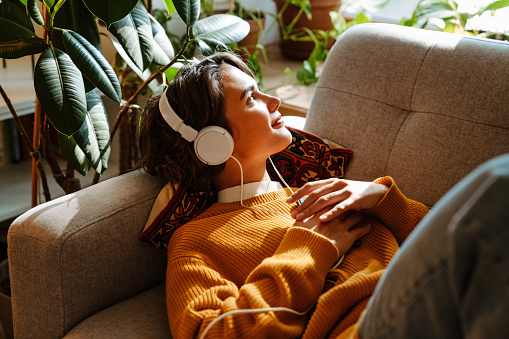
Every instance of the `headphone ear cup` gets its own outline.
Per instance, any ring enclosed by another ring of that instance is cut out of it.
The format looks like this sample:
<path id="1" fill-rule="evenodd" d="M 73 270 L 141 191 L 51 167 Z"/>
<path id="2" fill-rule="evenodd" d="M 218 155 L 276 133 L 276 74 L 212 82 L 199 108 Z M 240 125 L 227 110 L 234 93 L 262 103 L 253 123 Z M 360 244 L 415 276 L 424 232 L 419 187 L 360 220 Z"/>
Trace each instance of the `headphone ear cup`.
<path id="1" fill-rule="evenodd" d="M 218 126 L 207 126 L 199 131 L 194 141 L 194 150 L 199 159 L 203 162 L 210 165 L 218 165 L 227 161 L 232 155 L 234 147 L 234 142 L 232 137 L 226 129 Z"/>

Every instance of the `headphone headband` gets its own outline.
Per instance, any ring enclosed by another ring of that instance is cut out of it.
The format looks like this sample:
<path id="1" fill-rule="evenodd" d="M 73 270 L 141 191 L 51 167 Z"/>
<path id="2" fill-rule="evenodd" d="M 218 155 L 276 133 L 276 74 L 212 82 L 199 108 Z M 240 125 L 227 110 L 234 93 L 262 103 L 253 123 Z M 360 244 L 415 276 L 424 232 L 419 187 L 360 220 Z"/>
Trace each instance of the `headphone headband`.
<path id="1" fill-rule="evenodd" d="M 183 138 L 190 142 L 194 141 L 198 133 L 195 129 L 185 124 L 181 118 L 175 112 L 170 105 L 167 98 L 167 88 L 162 94 L 159 103 L 159 109 L 163 118 L 168 124 L 172 129 L 181 134 Z"/>

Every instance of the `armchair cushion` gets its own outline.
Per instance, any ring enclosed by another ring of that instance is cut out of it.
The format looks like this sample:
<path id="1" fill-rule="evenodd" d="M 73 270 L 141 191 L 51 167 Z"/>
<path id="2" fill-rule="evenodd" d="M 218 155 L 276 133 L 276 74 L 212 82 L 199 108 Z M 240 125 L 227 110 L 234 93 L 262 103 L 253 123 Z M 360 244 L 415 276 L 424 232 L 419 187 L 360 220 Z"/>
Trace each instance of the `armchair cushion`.
<path id="1" fill-rule="evenodd" d="M 65 335 L 64 339 L 95 338 L 132 338 L 171 339 L 171 335 L 166 311 L 165 288 L 165 284 L 161 284 L 153 288 L 103 310 L 93 315 L 82 322 Z"/>

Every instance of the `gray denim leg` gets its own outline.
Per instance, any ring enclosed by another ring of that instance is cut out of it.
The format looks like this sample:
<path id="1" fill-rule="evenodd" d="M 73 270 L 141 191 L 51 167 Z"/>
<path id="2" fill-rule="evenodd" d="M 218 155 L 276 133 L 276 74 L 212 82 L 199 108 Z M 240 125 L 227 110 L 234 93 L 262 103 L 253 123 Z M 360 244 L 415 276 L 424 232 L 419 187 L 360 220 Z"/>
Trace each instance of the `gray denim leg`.
<path id="1" fill-rule="evenodd" d="M 391 263 L 378 285 L 360 323 L 359 334 L 363 339 L 380 338 L 509 338 L 509 327 L 506 323 L 506 318 L 509 314 L 509 214 L 509 156 L 502 156 L 484 165 L 466 178 L 441 199 L 405 242 Z"/>
<path id="2" fill-rule="evenodd" d="M 475 203 L 464 206 L 453 220 L 449 228 L 448 244 L 450 261 L 449 280 L 457 307 L 465 338 L 509 338 L 509 325 L 507 321 L 509 313 L 509 177 L 494 177 L 492 182 L 487 182 L 484 188 L 475 199 Z"/>

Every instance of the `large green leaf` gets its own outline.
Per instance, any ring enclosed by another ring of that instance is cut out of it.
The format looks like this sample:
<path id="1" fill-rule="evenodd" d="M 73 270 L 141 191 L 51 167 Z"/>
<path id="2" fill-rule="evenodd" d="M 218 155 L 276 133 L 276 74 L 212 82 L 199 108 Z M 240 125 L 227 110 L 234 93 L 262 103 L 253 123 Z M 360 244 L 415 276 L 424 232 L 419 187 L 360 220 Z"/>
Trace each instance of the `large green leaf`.
<path id="1" fill-rule="evenodd" d="M 164 3 L 168 12 L 168 16 L 171 16 L 176 10 L 175 6 L 174 5 L 172 0 L 163 0 Z"/>
<path id="2" fill-rule="evenodd" d="M 67 52 L 75 64 L 80 70 L 85 77 L 89 80 L 108 97 L 116 102 L 120 103 L 121 99 L 121 88 L 116 75 L 110 65 L 99 50 L 98 50 L 84 38 L 76 32 L 66 30 L 63 34 L 64 42 Z"/>
<path id="3" fill-rule="evenodd" d="M 142 81 L 146 81 L 151 74 L 148 69 L 144 72 L 132 61 L 116 38 L 109 35 L 105 35 L 109 38 L 117 52 L 127 65 Z M 157 88 L 158 84 L 154 78 L 147 86 L 153 91 Z"/>
<path id="4" fill-rule="evenodd" d="M 160 65 L 164 65 L 168 64 L 175 55 L 174 49 L 172 45 L 170 40 L 166 34 L 165 30 L 153 16 L 149 15 L 151 22 L 152 32 L 154 40 L 154 44 L 153 48 L 154 52 L 154 56 L 153 63 Z"/>
<path id="5" fill-rule="evenodd" d="M 72 137 L 68 137 L 64 134 L 58 133 L 58 137 L 59 145 L 60 149 L 65 157 L 75 170 L 82 175 L 85 176 L 88 172 L 91 167 L 91 165 L 83 152 Z M 86 125 L 86 122 L 83 123 Z"/>
<path id="6" fill-rule="evenodd" d="M 43 0 L 44 3 L 48 9 L 51 9 L 53 7 L 55 0 Z"/>
<path id="7" fill-rule="evenodd" d="M 22 39 L 35 36 L 34 28 L 30 18 L 22 8 L 22 4 L 17 0 L 18 6 L 10 0 L 4 0 L 0 2 L 0 42 L 4 42 Z"/>
<path id="8" fill-rule="evenodd" d="M 19 40 L 0 43 L 0 57 L 8 59 L 14 59 L 29 55 L 37 54 L 42 52 L 48 48 L 48 46 L 44 40 L 40 38 L 36 37 L 31 37 Z"/>
<path id="9" fill-rule="evenodd" d="M 179 71 L 183 64 L 179 62 L 174 63 L 171 67 L 167 68 L 164 72 L 166 76 L 168 82 L 171 82 L 175 77 Z M 152 94 L 155 95 L 155 93 Z"/>
<path id="10" fill-rule="evenodd" d="M 78 33 L 86 39 L 90 43 L 102 52 L 102 45 L 96 20 L 84 4 L 82 0 L 66 0 L 65 2 L 59 10 L 54 19 L 54 26 L 62 29 L 66 29 L 74 31 Z M 64 50 L 64 48 L 60 31 L 55 30 L 52 39 L 53 45 L 58 48 Z"/>
<path id="11" fill-rule="evenodd" d="M 89 10 L 106 24 L 107 28 L 112 24 L 120 20 L 130 13 L 138 2 L 138 0 L 83 0 L 83 1 Z"/>
<path id="12" fill-rule="evenodd" d="M 41 14 L 37 5 L 36 0 L 28 0 L 27 3 L 27 8 L 30 15 L 33 20 L 38 24 L 42 26 L 44 26 L 44 20 Z"/>
<path id="13" fill-rule="evenodd" d="M 152 34 L 152 29 L 146 8 L 139 2 L 132 11 L 131 13 L 121 20 L 111 25 L 110 30 L 112 34 L 116 37 L 130 58 L 141 70 L 145 70 L 151 63 L 153 59 L 153 46 L 154 42 Z"/>
<path id="14" fill-rule="evenodd" d="M 52 124 L 58 131 L 68 136 L 76 132 L 82 125 L 86 115 L 86 96 L 81 72 L 76 67 L 68 55 L 60 50 L 54 48 L 47 50 L 41 54 L 35 68 L 34 79 L 35 91 L 44 111 Z"/>
<path id="15" fill-rule="evenodd" d="M 494 11 L 502 8 L 509 7 L 509 0 L 498 0 L 500 1 L 495 1 L 487 6 L 483 8 L 480 9 L 478 13 L 475 13 L 480 15 L 486 11 Z"/>
<path id="16" fill-rule="evenodd" d="M 173 0 L 173 4 L 177 12 L 181 18 L 187 26 L 191 26 L 195 24 L 198 20 L 200 15 L 200 0 Z"/>
<path id="17" fill-rule="evenodd" d="M 54 26 L 63 29 L 68 29 L 77 32 L 100 51 L 102 52 L 102 45 L 96 20 L 81 0 L 66 0 L 65 2 L 58 11 L 54 19 Z M 54 46 L 64 51 L 66 50 L 62 40 L 62 30 L 52 30 L 52 42 Z M 91 82 L 84 78 L 86 92 L 90 91 L 95 87 Z"/>
<path id="18" fill-rule="evenodd" d="M 80 129 L 72 136 L 68 138 L 64 135 L 60 134 L 59 139 L 60 146 L 66 149 L 65 155 L 67 159 L 74 158 L 71 164 L 81 174 L 85 176 L 91 165 L 98 173 L 102 174 L 107 168 L 107 164 L 110 152 L 110 141 L 109 126 L 106 112 L 100 96 L 93 91 L 87 94 L 87 115 Z"/>
<path id="19" fill-rule="evenodd" d="M 248 23 L 242 19 L 236 16 L 225 14 L 217 14 L 197 21 L 193 28 L 193 35 L 196 40 L 201 51 L 205 54 L 210 54 L 214 49 L 221 48 L 226 48 L 226 45 L 235 43 L 246 37 L 250 30 L 250 27 Z"/>
<path id="20" fill-rule="evenodd" d="M 25 11 L 26 7 L 26 1 L 20 0 L 2 0 L 5 1 L 10 2 L 18 7 L 23 11 Z"/>
<path id="21" fill-rule="evenodd" d="M 88 127 L 91 131 L 88 135 L 88 139 L 80 134 L 74 136 L 75 139 L 80 146 L 85 152 L 85 154 L 91 153 L 90 161 L 95 170 L 101 174 L 107 169 L 107 165 L 110 152 L 111 139 L 107 113 L 100 96 L 94 92 L 87 93 L 87 109 L 88 113 L 87 117 L 90 124 Z M 88 147 L 89 151 L 85 151 L 85 146 L 89 144 L 90 139 L 90 145 L 95 143 L 97 148 Z"/>

